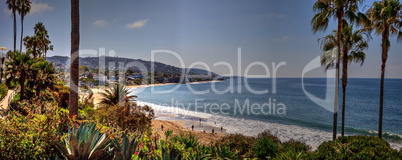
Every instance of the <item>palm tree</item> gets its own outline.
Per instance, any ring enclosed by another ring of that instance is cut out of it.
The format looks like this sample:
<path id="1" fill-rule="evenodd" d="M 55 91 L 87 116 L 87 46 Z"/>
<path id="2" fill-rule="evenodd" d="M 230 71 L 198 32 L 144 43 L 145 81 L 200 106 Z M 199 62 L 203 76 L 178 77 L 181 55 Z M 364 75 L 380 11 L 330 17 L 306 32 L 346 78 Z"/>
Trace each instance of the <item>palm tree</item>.
<path id="1" fill-rule="evenodd" d="M 38 47 L 41 52 L 41 56 L 45 58 L 48 50 L 53 50 L 53 45 L 50 45 L 51 41 L 49 39 L 48 31 L 46 29 L 43 23 L 41 22 L 39 22 L 35 25 L 34 30 L 35 36 L 37 36 L 38 37 L 40 42 L 40 46 L 38 46 Z"/>
<path id="2" fill-rule="evenodd" d="M 313 11 L 316 13 L 313 18 L 311 22 L 314 34 L 318 31 L 324 31 L 328 28 L 329 19 L 332 17 L 337 19 L 338 24 L 337 28 L 338 28 L 337 32 L 336 44 L 337 48 L 341 48 L 341 42 L 342 34 L 341 36 L 342 28 L 342 24 L 345 17 L 352 21 L 356 21 L 357 17 L 355 13 L 358 9 L 357 3 L 364 0 L 317 0 L 313 7 Z M 337 50 L 336 73 L 335 93 L 334 108 L 333 134 L 333 139 L 336 140 L 337 124 L 337 112 L 338 108 L 339 84 L 339 67 L 340 57 L 341 53 L 339 49 Z"/>
<path id="3" fill-rule="evenodd" d="M 39 56 L 40 56 L 40 46 L 42 46 L 42 42 L 39 36 L 33 35 L 35 36 L 29 37 L 31 36 L 26 36 L 24 39 L 24 45 L 26 46 L 26 50 L 30 52 L 35 59 Z"/>
<path id="4" fill-rule="evenodd" d="M 79 63 L 78 65 L 79 59 L 79 43 L 80 39 L 79 28 L 79 0 L 71 0 L 71 48 L 70 75 L 70 87 L 69 108 L 69 114 L 72 118 L 72 116 L 77 116 L 78 114 L 78 93 Z"/>
<path id="5" fill-rule="evenodd" d="M 125 106 L 127 115 L 129 115 L 129 111 L 131 104 L 131 103 L 135 101 L 135 100 L 133 99 L 138 97 L 134 95 L 133 96 L 131 91 L 123 85 L 119 84 L 115 84 L 115 85 L 107 90 L 103 93 L 101 93 L 102 98 L 100 104 L 109 105 L 116 105 Z"/>
<path id="6" fill-rule="evenodd" d="M 382 57 L 381 74 L 380 97 L 380 102 L 379 123 L 378 135 L 381 139 L 382 135 L 382 128 L 383 106 L 384 84 L 385 70 L 386 62 L 388 58 L 388 52 L 390 48 L 390 44 L 389 37 L 397 35 L 397 40 L 402 40 L 402 29 L 401 31 L 402 23 L 402 6 L 398 0 L 383 0 L 382 2 L 378 1 L 377 2 L 373 2 L 372 6 L 368 9 L 367 14 L 369 18 L 371 23 L 366 26 L 370 29 L 374 29 L 376 35 L 382 35 L 382 45 L 381 43 L 382 51 Z"/>
<path id="7" fill-rule="evenodd" d="M 33 61 L 32 61 L 30 55 L 29 57 L 29 53 L 22 53 L 18 51 L 12 52 L 11 50 L 10 52 L 6 54 L 9 56 L 10 61 L 7 61 L 6 63 L 5 76 L 8 77 L 8 81 L 17 81 L 21 87 L 21 93 L 20 91 L 21 96 L 21 100 L 25 99 L 25 84 L 26 78 L 30 75 L 29 71 Z"/>
<path id="8" fill-rule="evenodd" d="M 16 51 L 16 37 L 17 33 L 16 28 L 16 11 L 18 10 L 17 1 L 18 0 L 7 0 L 6 3 L 8 5 L 8 9 L 12 11 L 12 13 L 14 20 L 13 30 L 14 34 L 14 51 Z"/>
<path id="9" fill-rule="evenodd" d="M 342 104 L 342 118 L 341 131 L 341 135 L 344 136 L 345 108 L 347 79 L 348 75 L 348 63 L 350 64 L 351 62 L 360 63 L 360 65 L 363 65 L 365 58 L 365 53 L 362 51 L 368 48 L 368 39 L 371 37 L 367 34 L 366 34 L 360 30 L 358 31 L 353 31 L 353 25 L 349 25 L 344 21 L 342 33 L 343 37 L 341 40 L 341 50 L 343 54 L 340 55 L 340 59 L 342 59 L 342 91 L 343 95 Z M 337 52 L 336 43 L 337 32 L 335 29 L 332 34 L 327 36 L 320 39 L 319 40 L 321 43 L 324 54 L 321 59 L 321 64 L 326 66 L 325 70 L 327 70 L 332 67 L 333 67 L 336 59 L 337 58 L 335 52 Z"/>
<path id="10" fill-rule="evenodd" d="M 20 47 L 20 51 L 22 51 L 23 32 L 23 25 L 24 17 L 30 12 L 31 8 L 31 1 L 29 0 L 18 0 L 17 2 L 17 6 L 19 6 L 19 7 L 18 11 L 21 17 L 21 36 Z"/>

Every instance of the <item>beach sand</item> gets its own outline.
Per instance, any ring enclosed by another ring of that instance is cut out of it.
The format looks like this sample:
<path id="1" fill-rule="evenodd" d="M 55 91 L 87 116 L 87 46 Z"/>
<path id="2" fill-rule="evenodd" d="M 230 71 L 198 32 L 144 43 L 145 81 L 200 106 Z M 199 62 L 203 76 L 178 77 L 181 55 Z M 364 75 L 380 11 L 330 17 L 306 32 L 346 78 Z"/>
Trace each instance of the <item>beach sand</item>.
<path id="1" fill-rule="evenodd" d="M 191 132 L 193 134 L 198 138 L 199 138 L 199 142 L 203 144 L 210 144 L 210 143 L 215 141 L 228 134 L 224 133 L 220 133 L 220 128 L 219 131 L 215 129 L 218 133 L 211 133 L 210 129 L 209 132 L 205 132 L 197 130 L 191 131 L 191 124 L 189 128 L 184 126 L 185 122 L 177 121 L 157 120 L 152 120 L 152 132 L 157 135 L 161 137 L 160 138 L 164 139 L 166 137 L 165 136 L 164 132 L 168 130 L 172 130 L 174 135 L 179 135 L 177 134 L 183 133 L 187 134 Z M 163 124 L 163 132 L 161 127 Z M 207 126 L 210 127 L 212 126 Z"/>

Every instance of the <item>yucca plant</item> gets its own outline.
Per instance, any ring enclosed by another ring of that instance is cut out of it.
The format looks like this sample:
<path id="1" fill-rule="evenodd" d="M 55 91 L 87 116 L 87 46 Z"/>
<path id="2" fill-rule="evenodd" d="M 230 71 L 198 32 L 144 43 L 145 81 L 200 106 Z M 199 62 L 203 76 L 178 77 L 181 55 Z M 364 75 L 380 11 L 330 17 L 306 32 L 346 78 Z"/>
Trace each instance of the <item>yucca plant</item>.
<path id="1" fill-rule="evenodd" d="M 115 155 L 115 159 L 118 160 L 131 160 L 131 159 L 134 154 L 137 155 L 138 155 L 141 150 L 141 147 L 139 147 L 139 143 L 138 141 L 139 137 L 137 136 L 135 137 L 130 141 L 129 137 L 126 135 L 124 133 L 121 139 L 115 139 L 114 141 Z"/>
<path id="2" fill-rule="evenodd" d="M 64 141 L 65 144 L 57 143 L 56 145 L 60 152 L 64 157 L 65 159 L 74 160 L 96 160 L 101 158 L 104 159 L 112 159 L 112 155 L 107 154 L 110 150 L 112 144 L 108 136 L 107 132 L 101 133 L 100 132 L 102 128 L 96 129 L 96 124 L 92 124 L 82 123 L 78 129 L 76 125 L 68 130 L 69 135 Z"/>

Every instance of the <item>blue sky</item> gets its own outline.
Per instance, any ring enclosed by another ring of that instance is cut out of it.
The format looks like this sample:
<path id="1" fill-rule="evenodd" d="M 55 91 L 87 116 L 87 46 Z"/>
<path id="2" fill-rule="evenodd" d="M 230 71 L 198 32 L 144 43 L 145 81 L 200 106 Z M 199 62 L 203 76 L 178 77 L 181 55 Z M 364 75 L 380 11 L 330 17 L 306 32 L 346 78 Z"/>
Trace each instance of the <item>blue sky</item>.
<path id="1" fill-rule="evenodd" d="M 317 39 L 330 33 L 335 27 L 335 21 L 331 22 L 327 31 L 314 34 L 311 30 L 310 22 L 313 15 L 312 6 L 315 1 L 311 0 L 295 0 L 239 1 L 228 0 L 214 1 L 210 0 L 200 1 L 142 1 L 120 0 L 116 1 L 100 0 L 85 0 L 80 2 L 80 29 L 81 37 L 80 49 L 93 49 L 106 48 L 106 52 L 114 49 L 116 56 L 151 60 L 151 50 L 160 49 L 172 50 L 180 55 L 183 59 L 186 67 L 197 61 L 205 62 L 211 70 L 219 74 L 229 74 L 227 67 L 218 66 L 214 67 L 214 63 L 224 61 L 232 65 L 235 76 L 239 66 L 243 73 L 249 64 L 259 61 L 267 65 L 272 75 L 272 63 L 286 62 L 286 65 L 280 67 L 277 72 L 277 77 L 301 77 L 303 68 L 312 60 L 321 54 Z M 33 27 L 38 21 L 43 22 L 49 32 L 50 38 L 54 47 L 54 51 L 49 52 L 48 56 L 58 55 L 69 56 L 70 52 L 70 1 L 35 0 L 33 4 L 33 12 L 26 17 L 24 23 L 24 36 L 33 34 Z M 350 68 L 350 77 L 361 78 L 380 78 L 380 37 L 375 35 L 370 43 L 370 48 L 366 51 L 367 55 L 366 61 L 362 67 L 357 64 L 352 64 Z M 395 36 L 391 40 L 391 48 L 386 73 L 386 78 L 402 78 L 402 64 L 398 61 L 402 60 L 402 43 L 397 44 Z M 1 12 L 0 17 L 0 45 L 11 49 L 13 45 L 12 17 L 6 9 L 5 0 L 0 5 Z M 178 59 L 168 54 L 157 54 L 155 60 L 178 66 Z M 309 77 L 325 77 L 324 68 L 318 68 L 305 75 Z M 260 65 L 250 68 L 250 74 L 260 75 L 266 73 Z M 238 66 L 237 50 L 240 46 L 242 50 L 242 65 Z M 365 5 L 369 5 L 374 1 L 365 1 L 361 8 Z M 18 16 L 18 38 L 20 33 L 20 24 Z M 19 44 L 19 37 L 16 42 Z M 202 66 L 195 66 L 202 69 Z"/>

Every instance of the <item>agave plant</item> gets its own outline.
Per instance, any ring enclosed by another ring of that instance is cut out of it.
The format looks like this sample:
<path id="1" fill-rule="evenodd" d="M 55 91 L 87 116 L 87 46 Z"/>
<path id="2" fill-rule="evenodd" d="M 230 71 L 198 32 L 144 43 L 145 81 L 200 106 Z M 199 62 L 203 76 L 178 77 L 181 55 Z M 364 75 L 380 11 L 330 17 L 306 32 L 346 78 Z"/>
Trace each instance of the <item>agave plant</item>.
<path id="1" fill-rule="evenodd" d="M 64 140 L 65 144 L 57 143 L 56 145 L 60 152 L 64 157 L 65 159 L 74 160 L 96 160 L 101 158 L 104 159 L 112 159 L 112 156 L 108 154 L 112 144 L 108 136 L 107 132 L 100 133 L 101 129 L 96 129 L 96 124 L 92 124 L 88 125 L 87 123 L 82 123 L 78 129 L 76 126 L 68 130 L 69 134 L 67 140 Z"/>
<path id="2" fill-rule="evenodd" d="M 115 154 L 115 159 L 118 160 L 131 160 L 131 159 L 134 154 L 138 155 L 141 149 L 141 147 L 139 147 L 139 145 L 138 141 L 139 137 L 134 137 L 130 142 L 128 135 L 127 137 L 124 133 L 121 140 L 121 144 L 119 139 L 116 139 L 114 142 Z"/>

